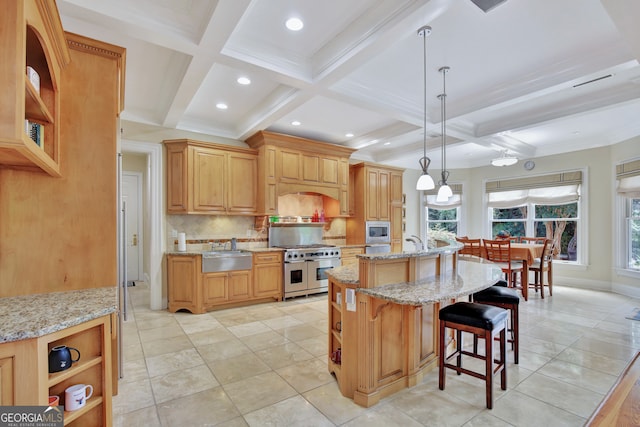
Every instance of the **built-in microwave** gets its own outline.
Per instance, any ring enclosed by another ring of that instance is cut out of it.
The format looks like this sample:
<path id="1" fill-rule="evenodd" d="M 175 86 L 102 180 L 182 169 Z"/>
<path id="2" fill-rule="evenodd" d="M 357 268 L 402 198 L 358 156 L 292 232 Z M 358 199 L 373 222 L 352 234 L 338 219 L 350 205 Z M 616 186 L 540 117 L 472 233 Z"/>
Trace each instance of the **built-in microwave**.
<path id="1" fill-rule="evenodd" d="M 382 243 L 391 243 L 391 238 L 390 221 L 365 221 L 366 229 L 365 244 Z"/>

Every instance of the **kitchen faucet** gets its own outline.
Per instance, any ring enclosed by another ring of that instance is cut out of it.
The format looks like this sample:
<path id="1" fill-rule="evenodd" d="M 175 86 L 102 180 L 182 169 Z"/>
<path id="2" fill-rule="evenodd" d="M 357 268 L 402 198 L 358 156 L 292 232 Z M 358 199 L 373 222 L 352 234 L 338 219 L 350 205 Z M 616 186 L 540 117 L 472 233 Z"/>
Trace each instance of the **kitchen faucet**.
<path id="1" fill-rule="evenodd" d="M 406 241 L 411 242 L 415 245 L 416 252 L 417 251 L 421 251 L 425 249 L 424 244 L 420 237 L 419 237 L 415 235 L 411 235 L 411 237 L 405 239 Z"/>

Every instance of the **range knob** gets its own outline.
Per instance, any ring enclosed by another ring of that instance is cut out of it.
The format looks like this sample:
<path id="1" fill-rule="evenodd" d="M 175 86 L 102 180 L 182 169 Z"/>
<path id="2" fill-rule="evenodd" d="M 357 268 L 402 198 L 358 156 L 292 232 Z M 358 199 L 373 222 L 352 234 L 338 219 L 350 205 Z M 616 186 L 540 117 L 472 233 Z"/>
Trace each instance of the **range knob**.
<path id="1" fill-rule="evenodd" d="M 304 253 L 301 253 L 300 256 L 300 258 L 304 258 Z"/>

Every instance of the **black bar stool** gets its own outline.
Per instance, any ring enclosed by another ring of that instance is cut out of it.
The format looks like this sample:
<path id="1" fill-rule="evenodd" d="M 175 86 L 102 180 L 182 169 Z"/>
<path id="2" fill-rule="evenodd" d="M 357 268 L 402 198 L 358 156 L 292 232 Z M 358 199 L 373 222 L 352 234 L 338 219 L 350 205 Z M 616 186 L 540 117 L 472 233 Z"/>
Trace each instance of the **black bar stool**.
<path id="1" fill-rule="evenodd" d="M 446 375 L 445 368 L 454 369 L 459 375 L 463 373 L 485 380 L 486 392 L 486 407 L 491 410 L 493 406 L 493 376 L 499 372 L 500 376 L 501 389 L 506 391 L 506 334 L 508 311 L 498 307 L 476 303 L 458 302 L 445 307 L 439 311 L 440 329 L 439 346 L 440 350 L 439 367 L 439 389 L 444 391 Z M 485 357 L 476 352 L 463 351 L 462 336 L 463 331 L 485 339 Z M 466 369 L 462 367 L 462 355 L 470 356 L 478 359 L 485 360 L 485 370 L 484 374 Z M 446 328 L 456 329 L 456 349 L 451 355 L 446 356 L 445 338 Z M 498 359 L 494 360 L 493 353 L 493 342 L 495 337 L 499 337 L 500 354 Z M 456 365 L 447 362 L 454 357 L 457 359 Z M 494 370 L 494 362 L 497 364 Z"/>
<path id="2" fill-rule="evenodd" d="M 507 281 L 500 281 L 491 287 L 476 293 L 472 296 L 474 302 L 490 305 L 509 310 L 510 314 L 510 327 L 507 328 L 510 335 L 508 342 L 511 343 L 514 351 L 514 363 L 519 364 L 519 303 L 520 299 L 515 289 L 507 287 Z M 477 342 L 478 338 L 474 336 L 474 352 L 477 352 Z"/>

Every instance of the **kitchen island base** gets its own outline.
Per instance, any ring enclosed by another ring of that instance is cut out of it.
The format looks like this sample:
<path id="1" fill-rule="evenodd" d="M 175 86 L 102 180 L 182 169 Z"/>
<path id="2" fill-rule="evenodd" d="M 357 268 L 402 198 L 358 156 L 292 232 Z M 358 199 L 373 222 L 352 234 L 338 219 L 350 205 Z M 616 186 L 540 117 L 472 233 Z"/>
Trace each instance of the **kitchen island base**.
<path id="1" fill-rule="evenodd" d="M 341 393 L 363 407 L 373 406 L 383 398 L 420 383 L 429 372 L 437 368 L 440 354 L 439 343 L 438 313 L 441 308 L 493 284 L 501 278 L 501 270 L 493 264 L 481 260 L 458 262 L 455 244 L 451 247 L 413 253 L 396 253 L 381 255 L 358 255 L 360 265 L 339 267 L 328 272 L 329 279 L 328 318 L 329 322 L 328 347 L 328 370 L 335 375 Z M 446 349 L 455 345 L 453 333 L 448 330 L 445 342 Z"/>

